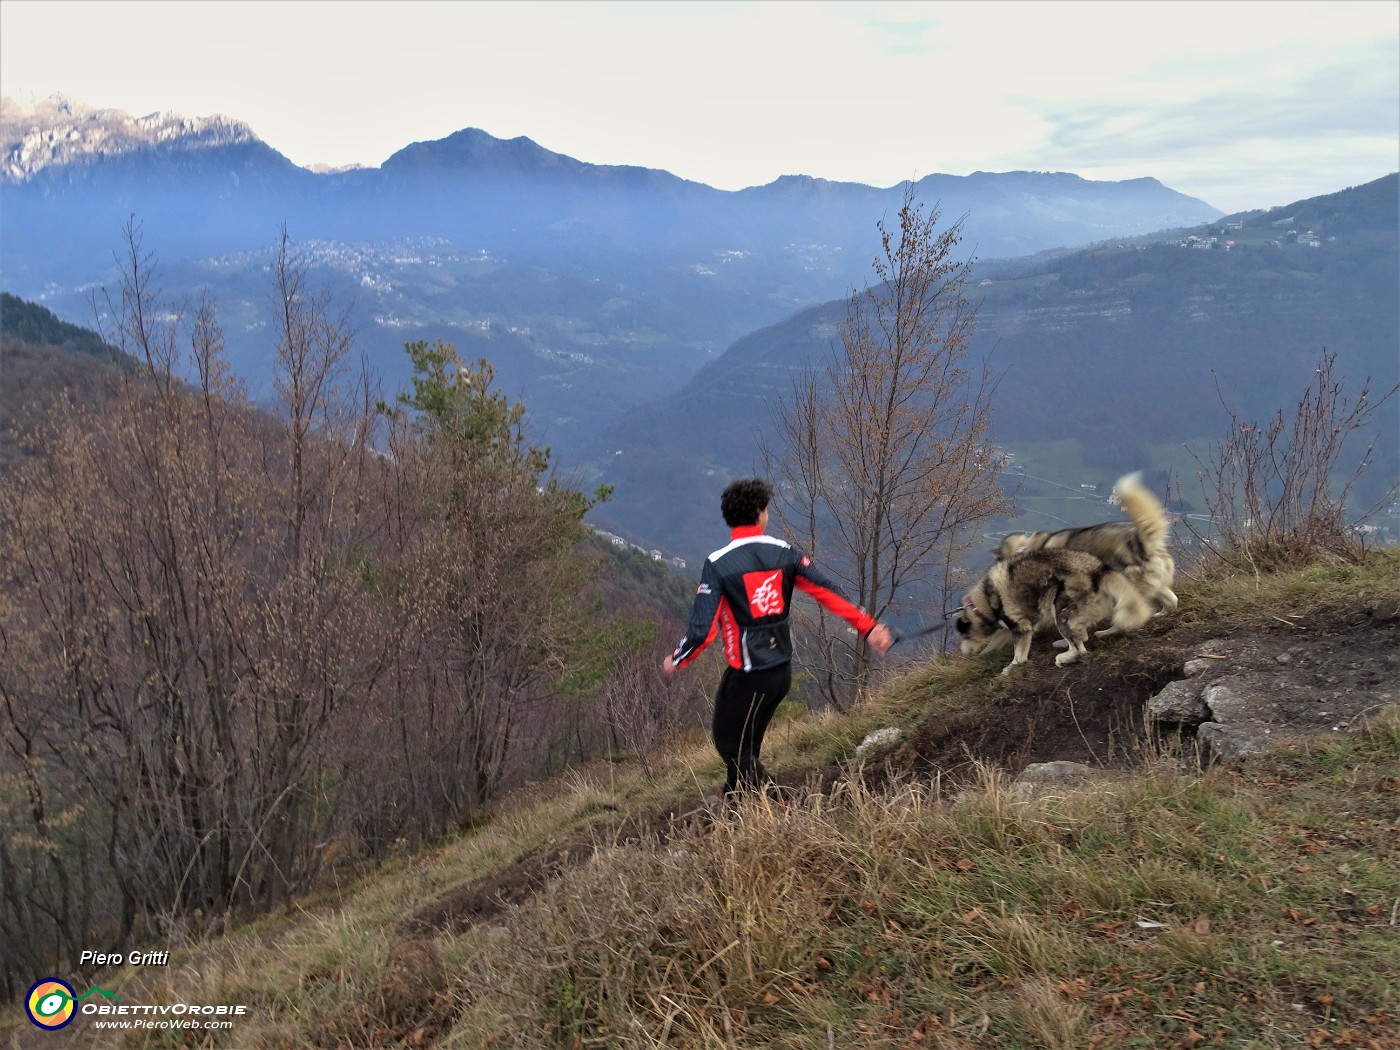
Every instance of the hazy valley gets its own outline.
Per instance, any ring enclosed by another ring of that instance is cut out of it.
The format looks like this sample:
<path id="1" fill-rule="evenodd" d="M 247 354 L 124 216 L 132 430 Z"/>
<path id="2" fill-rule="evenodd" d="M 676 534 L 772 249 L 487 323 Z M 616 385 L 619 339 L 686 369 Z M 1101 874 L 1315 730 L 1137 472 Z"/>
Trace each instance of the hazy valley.
<path id="1" fill-rule="evenodd" d="M 594 520 L 641 545 L 693 560 L 710 548 L 709 507 L 725 476 L 758 469 L 760 432 L 797 369 L 831 355 L 848 293 L 869 281 L 878 220 L 896 209 L 899 191 L 792 176 L 739 192 L 720 191 L 655 170 L 587 165 L 522 139 L 501 141 L 475 129 L 406 147 L 380 167 L 318 174 L 295 167 L 235 121 L 126 116 L 53 101 L 31 110 L 5 103 L 1 278 L 6 290 L 45 305 L 66 321 L 99 327 L 127 219 L 134 218 L 171 301 L 207 293 L 218 307 L 230 361 L 256 397 L 267 395 L 273 355 L 268 274 L 280 225 L 356 330 L 357 351 L 389 392 L 406 382 L 405 342 L 442 339 L 492 362 L 504 390 L 526 403 L 532 434 L 552 447 L 563 469 L 617 490 Z M 1027 469 L 1056 485 L 1105 484 L 1124 469 L 1183 470 L 1182 443 L 1215 439 L 1223 418 L 1215 385 L 1236 395 L 1242 413 L 1266 413 L 1294 396 L 1323 346 L 1337 352 L 1345 375 L 1394 383 L 1397 321 L 1395 178 L 1272 212 L 1227 217 L 1150 179 L 1098 184 L 1059 172 L 927 176 L 917 183 L 919 198 L 965 228 L 961 252 L 977 256 L 972 293 L 980 315 L 972 349 L 999 373 L 995 433 Z M 1372 474 L 1380 485 L 1396 476 L 1396 442 L 1381 442 Z M 1076 506 L 1061 501 L 1031 525 L 1075 515 Z"/>
<path id="2" fill-rule="evenodd" d="M 720 191 L 658 171 L 584 164 L 522 139 L 502 141 L 470 128 L 436 142 L 410 144 L 378 169 L 317 174 L 296 167 L 236 123 L 132 118 L 56 103 L 29 114 L 10 102 L 4 124 L 4 244 L 0 276 L 7 291 L 44 304 L 68 321 L 93 325 L 90 294 L 112 283 L 124 225 L 134 216 L 171 297 L 208 290 L 225 318 L 230 357 L 256 390 L 266 382 L 270 350 L 260 332 L 270 318 L 264 275 L 282 223 L 338 301 L 349 305 L 366 357 L 393 384 L 406 375 L 402 343 L 419 338 L 452 340 L 468 356 L 488 355 L 509 389 L 525 398 L 541 434 L 563 450 L 594 432 L 620 409 L 671 393 L 744 334 L 861 286 L 878 245 L 874 222 L 897 207 L 899 191 L 792 176 L 739 192 Z M 923 199 L 941 202 L 949 220 L 967 214 L 967 249 L 988 259 L 1203 222 L 1219 212 L 1148 179 L 1096 184 L 1065 173 L 927 175 L 918 186 Z"/>

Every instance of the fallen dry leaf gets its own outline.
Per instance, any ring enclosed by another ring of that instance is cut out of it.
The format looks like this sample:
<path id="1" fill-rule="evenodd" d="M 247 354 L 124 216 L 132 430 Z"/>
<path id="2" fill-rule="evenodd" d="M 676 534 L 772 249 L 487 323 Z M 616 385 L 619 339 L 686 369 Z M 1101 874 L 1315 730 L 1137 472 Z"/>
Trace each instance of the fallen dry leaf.
<path id="1" fill-rule="evenodd" d="M 1076 1000 L 1083 996 L 1090 988 L 1089 982 L 1084 978 L 1080 977 L 1071 982 L 1061 982 L 1058 987 L 1058 991 L 1068 999 Z"/>
<path id="2" fill-rule="evenodd" d="M 1071 899 L 1060 904 L 1059 909 L 1063 917 L 1067 919 L 1078 919 L 1083 918 L 1086 913 L 1085 909 L 1081 903 L 1076 899 Z"/>

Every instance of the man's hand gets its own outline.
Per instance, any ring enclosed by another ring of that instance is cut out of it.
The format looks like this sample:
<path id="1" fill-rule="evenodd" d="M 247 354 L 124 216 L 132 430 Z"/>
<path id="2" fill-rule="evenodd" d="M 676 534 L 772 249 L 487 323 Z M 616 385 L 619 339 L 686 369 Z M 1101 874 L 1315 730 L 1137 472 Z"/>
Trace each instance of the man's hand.
<path id="1" fill-rule="evenodd" d="M 883 624 L 879 624 L 870 631 L 866 638 L 870 646 L 879 654 L 884 654 L 891 648 L 894 639 L 888 627 Z"/>
<path id="2" fill-rule="evenodd" d="M 673 675 L 677 669 L 677 666 L 674 662 L 672 656 L 668 656 L 663 660 L 662 669 L 664 674 L 669 677 Z"/>

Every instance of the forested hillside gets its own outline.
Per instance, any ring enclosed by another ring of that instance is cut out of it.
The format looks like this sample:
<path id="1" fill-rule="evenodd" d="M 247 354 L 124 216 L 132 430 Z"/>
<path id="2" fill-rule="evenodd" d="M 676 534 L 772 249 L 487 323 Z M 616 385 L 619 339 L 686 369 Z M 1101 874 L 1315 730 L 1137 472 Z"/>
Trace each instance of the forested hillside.
<path id="1" fill-rule="evenodd" d="M 1095 483 L 1103 492 L 1123 472 L 1142 469 L 1181 476 L 1192 466 L 1182 446 L 1201 448 L 1222 437 L 1232 411 L 1248 424 L 1295 400 L 1327 348 L 1354 394 L 1369 376 L 1376 397 L 1400 380 L 1395 337 L 1400 328 L 1400 253 L 1396 175 L 1376 182 L 1273 211 L 1237 216 L 1188 231 L 1028 259 L 977 264 L 969 292 L 978 312 L 970 349 L 1000 377 L 993 399 L 993 439 L 1061 487 Z M 727 477 L 762 471 L 761 446 L 772 437 L 773 413 L 805 366 L 817 368 L 842 353 L 837 331 L 849 306 L 841 299 L 748 335 L 701 372 L 677 395 L 627 413 L 590 448 L 597 479 L 615 486 L 615 498 L 594 517 L 620 530 L 629 528 L 694 557 L 712 548 L 714 500 Z M 1377 499 L 1400 475 L 1397 404 L 1393 398 L 1378 422 L 1379 439 L 1358 502 Z M 1199 510 L 1199 488 L 1188 476 L 1183 496 Z M 1103 517 L 1102 499 L 1084 503 L 1081 514 Z M 1027 521 L 1031 528 L 1056 527 L 1050 517 Z"/>
<path id="2" fill-rule="evenodd" d="M 173 922 L 212 930 L 313 890 L 332 867 L 345 871 L 470 825 L 501 790 L 610 750 L 641 751 L 697 714 L 694 695 L 640 690 L 680 628 L 690 588 L 648 555 L 617 550 L 581 523 L 594 500 L 556 475 L 550 454 L 525 439 L 525 407 L 500 393 L 489 363 L 464 361 L 445 343 L 408 346 L 415 384 L 395 397 L 379 396 L 355 370 L 354 340 L 285 242 L 269 290 L 285 304 L 284 327 L 267 337 L 278 365 L 277 402 L 257 407 L 223 360 L 220 319 L 208 304 L 182 316 L 155 296 L 152 273 L 134 264 L 111 333 L 121 367 L 97 336 L 54 325 L 44 309 L 6 299 L 0 505 L 0 820 L 0 991 L 15 996 L 39 974 L 75 967 L 80 949 L 149 943 Z M 7 334 L 13 329 L 47 341 L 39 346 Z"/>
<path id="3" fill-rule="evenodd" d="M 63 322 L 46 309 L 6 293 L 0 293 L 0 473 L 12 466 L 33 447 L 33 438 L 49 417 L 49 409 L 57 399 L 67 396 L 77 405 L 98 405 L 116 390 L 121 374 L 134 370 L 136 362 L 108 345 L 93 331 Z"/>

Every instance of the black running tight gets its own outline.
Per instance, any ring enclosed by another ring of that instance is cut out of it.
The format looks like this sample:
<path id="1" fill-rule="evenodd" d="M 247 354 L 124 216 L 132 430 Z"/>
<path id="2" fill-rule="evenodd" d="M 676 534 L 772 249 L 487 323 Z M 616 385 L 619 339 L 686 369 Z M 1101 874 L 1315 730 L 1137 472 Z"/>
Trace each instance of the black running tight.
<path id="1" fill-rule="evenodd" d="M 727 769 L 725 792 L 732 793 L 740 789 L 760 790 L 770 779 L 760 760 L 760 751 L 764 735 L 775 711 L 789 690 L 791 682 L 791 664 L 787 662 L 771 669 L 749 672 L 728 668 L 724 672 L 717 691 L 713 723 L 713 742 Z"/>

